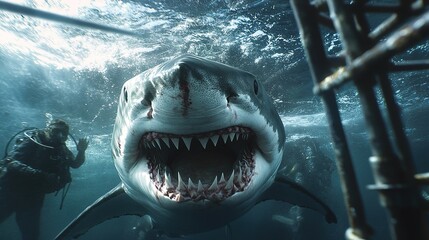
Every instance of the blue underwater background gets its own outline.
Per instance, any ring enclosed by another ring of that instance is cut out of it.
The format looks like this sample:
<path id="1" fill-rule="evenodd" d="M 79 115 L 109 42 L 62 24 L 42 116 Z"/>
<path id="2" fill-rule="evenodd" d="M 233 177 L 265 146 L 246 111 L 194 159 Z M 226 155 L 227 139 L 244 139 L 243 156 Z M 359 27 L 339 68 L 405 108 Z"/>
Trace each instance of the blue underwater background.
<path id="1" fill-rule="evenodd" d="M 49 118 L 61 118 L 70 123 L 71 131 L 75 138 L 87 136 L 91 139 L 86 162 L 81 168 L 72 170 L 73 181 L 60 211 L 61 193 L 47 195 L 42 212 L 41 239 L 51 239 L 86 207 L 119 183 L 110 150 L 110 140 L 121 86 L 127 80 L 143 71 L 182 53 L 190 53 L 225 63 L 253 73 L 261 80 L 273 99 L 285 126 L 287 137 L 286 143 L 288 153 L 281 173 L 301 183 L 330 205 L 338 216 L 338 224 L 327 224 L 322 216 L 309 210 L 275 202 L 262 203 L 231 224 L 232 239 L 343 239 L 348 225 L 328 128 L 321 102 L 312 92 L 312 82 L 294 17 L 288 1 L 274 0 L 212 0 L 108 1 L 15 0 L 15 3 L 51 12 L 140 32 L 144 37 L 137 38 L 60 24 L 0 10 L 0 150 L 4 149 L 10 137 L 25 127 L 43 128 Z M 365 187 L 374 182 L 368 160 L 371 155 L 358 98 L 352 85 L 347 85 L 337 95 L 369 222 L 375 230 L 374 240 L 390 239 L 385 212 L 379 203 L 378 195 Z M 429 99 L 428 70 L 411 73 L 396 73 L 390 75 L 406 128 L 418 172 L 428 171 L 427 151 L 429 131 Z M 141 218 L 125 216 L 104 223 L 92 229 L 79 239 L 146 239 L 141 232 L 145 223 Z M 425 42 L 396 57 L 396 61 L 411 59 L 428 59 L 429 45 Z M 0 239 L 21 239 L 13 216 L 0 224 Z M 325 29 L 326 51 L 333 55 L 342 51 L 338 35 Z M 188 236 L 181 239 L 225 239 L 225 228 L 209 232 Z M 69 139 L 70 149 L 76 153 L 74 143 Z M 374 23 L 387 16 L 380 15 Z"/>

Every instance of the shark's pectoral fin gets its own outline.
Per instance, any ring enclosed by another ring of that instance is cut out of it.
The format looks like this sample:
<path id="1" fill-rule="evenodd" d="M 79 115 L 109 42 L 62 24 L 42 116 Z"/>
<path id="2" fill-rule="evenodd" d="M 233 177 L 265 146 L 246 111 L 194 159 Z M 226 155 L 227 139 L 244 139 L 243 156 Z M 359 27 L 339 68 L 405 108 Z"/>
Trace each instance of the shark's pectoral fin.
<path id="1" fill-rule="evenodd" d="M 267 189 L 262 195 L 259 201 L 260 202 L 268 200 L 275 200 L 280 201 L 287 202 L 294 205 L 307 208 L 312 209 L 321 213 L 325 215 L 325 220 L 329 223 L 336 223 L 337 221 L 336 215 L 334 213 L 327 205 L 310 192 L 300 185 L 285 178 L 277 177 L 275 181 L 270 188 Z"/>
<path id="2" fill-rule="evenodd" d="M 145 215 L 144 208 L 128 196 L 123 189 L 121 184 L 120 184 L 101 197 L 88 207 L 65 228 L 55 239 L 59 240 L 76 238 L 86 232 L 91 228 L 109 219 L 118 217 L 124 215 L 136 215 L 141 216 Z"/>

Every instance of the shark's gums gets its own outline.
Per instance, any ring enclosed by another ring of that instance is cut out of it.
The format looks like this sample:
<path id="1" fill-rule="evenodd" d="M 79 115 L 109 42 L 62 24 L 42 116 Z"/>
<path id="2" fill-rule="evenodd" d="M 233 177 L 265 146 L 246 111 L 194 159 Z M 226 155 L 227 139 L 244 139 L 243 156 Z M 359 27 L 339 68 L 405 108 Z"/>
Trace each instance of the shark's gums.
<path id="1" fill-rule="evenodd" d="M 322 212 L 328 222 L 336 222 L 335 216 L 326 205 L 296 183 L 276 176 L 280 163 L 288 160 L 284 155 L 285 131 L 279 116 L 261 83 L 250 73 L 216 62 L 190 55 L 183 55 L 146 71 L 126 82 L 121 91 L 117 115 L 111 142 L 114 162 L 122 182 L 84 211 L 58 235 L 56 239 L 66 239 L 76 237 L 84 233 L 92 227 L 110 218 L 126 215 L 149 215 L 158 228 L 168 235 L 176 236 L 206 231 L 224 226 L 240 216 L 262 201 L 271 200 L 283 201 Z"/>

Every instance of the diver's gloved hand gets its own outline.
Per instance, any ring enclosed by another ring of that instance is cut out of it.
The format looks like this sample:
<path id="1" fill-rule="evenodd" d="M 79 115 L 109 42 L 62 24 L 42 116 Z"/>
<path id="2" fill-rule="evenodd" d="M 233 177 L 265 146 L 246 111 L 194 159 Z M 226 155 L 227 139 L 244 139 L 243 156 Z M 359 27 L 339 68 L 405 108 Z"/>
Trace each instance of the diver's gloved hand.
<path id="1" fill-rule="evenodd" d="M 77 143 L 77 148 L 78 152 L 84 152 L 87 148 L 89 144 L 89 142 L 88 138 L 84 137 L 86 138 L 80 138 L 78 144 Z"/>

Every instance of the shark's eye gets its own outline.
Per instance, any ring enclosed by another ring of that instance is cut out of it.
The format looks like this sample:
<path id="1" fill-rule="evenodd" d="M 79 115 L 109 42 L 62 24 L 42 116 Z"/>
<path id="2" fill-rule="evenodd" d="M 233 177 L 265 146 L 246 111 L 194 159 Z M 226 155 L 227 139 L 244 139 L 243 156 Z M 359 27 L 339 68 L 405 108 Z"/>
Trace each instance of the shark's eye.
<path id="1" fill-rule="evenodd" d="M 258 87 L 259 89 L 258 83 L 255 79 L 254 81 L 254 91 L 257 96 L 258 93 L 258 89 L 259 91 Z"/>
<path id="2" fill-rule="evenodd" d="M 123 93 L 124 91 L 124 98 L 127 103 L 128 101 L 128 95 L 127 90 L 124 86 Z"/>

